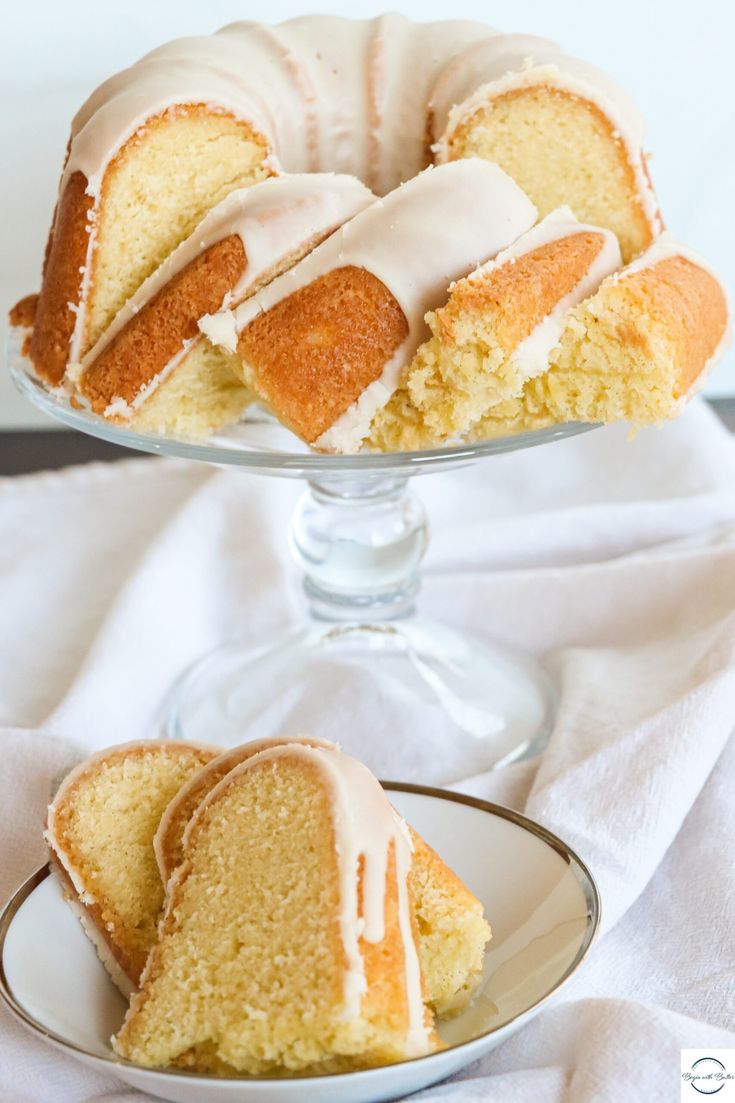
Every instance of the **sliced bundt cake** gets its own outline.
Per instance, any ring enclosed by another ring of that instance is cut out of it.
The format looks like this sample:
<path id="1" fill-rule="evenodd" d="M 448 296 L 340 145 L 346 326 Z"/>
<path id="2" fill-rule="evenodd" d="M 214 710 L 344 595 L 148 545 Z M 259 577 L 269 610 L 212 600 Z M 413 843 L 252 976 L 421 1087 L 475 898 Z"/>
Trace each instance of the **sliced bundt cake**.
<path id="1" fill-rule="evenodd" d="M 51 851 L 52 865 L 113 980 L 127 994 L 137 983 L 153 943 L 164 894 L 151 842 L 165 807 L 184 784 L 217 754 L 213 749 L 181 742 L 145 741 L 113 747 L 83 762 L 65 778 L 48 810 L 45 837 Z"/>
<path id="2" fill-rule="evenodd" d="M 117 1054 L 142 1065 L 253 1074 L 330 1072 L 388 1063 L 436 1051 L 442 1047 L 424 1000 L 407 879 L 411 861 L 411 839 L 373 775 L 357 761 L 332 749 L 289 744 L 261 751 L 230 771 L 199 807 L 185 834 L 183 863 L 171 880 L 159 936 L 125 1021 L 113 1042 Z"/>

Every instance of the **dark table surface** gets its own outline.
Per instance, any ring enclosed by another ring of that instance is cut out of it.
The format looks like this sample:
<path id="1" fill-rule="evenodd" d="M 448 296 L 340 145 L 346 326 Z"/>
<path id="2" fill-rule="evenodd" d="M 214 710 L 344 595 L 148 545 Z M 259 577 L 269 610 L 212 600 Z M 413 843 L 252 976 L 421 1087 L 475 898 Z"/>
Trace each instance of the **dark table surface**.
<path id="1" fill-rule="evenodd" d="M 0 475 L 17 475 L 47 469 L 58 469 L 69 465 L 95 461 L 114 461 L 136 455 L 129 450 L 71 430 L 53 430 L 11 431 L 0 432 Z M 735 433 L 735 399 L 716 399 L 711 403 L 726 425 Z M 146 454 L 137 452 L 140 457 Z"/>

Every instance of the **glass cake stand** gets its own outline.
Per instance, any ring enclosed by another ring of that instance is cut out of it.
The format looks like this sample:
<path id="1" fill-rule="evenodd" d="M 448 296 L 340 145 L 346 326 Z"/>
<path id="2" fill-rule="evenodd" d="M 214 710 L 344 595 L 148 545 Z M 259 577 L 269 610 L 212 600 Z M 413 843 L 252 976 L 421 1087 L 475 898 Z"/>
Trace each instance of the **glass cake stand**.
<path id="1" fill-rule="evenodd" d="M 315 454 L 256 406 L 238 425 L 204 440 L 164 438 L 130 431 L 70 404 L 69 397 L 39 381 L 28 361 L 11 347 L 10 370 L 17 387 L 35 406 L 71 428 L 135 450 L 222 465 L 247 473 L 306 480 L 307 486 L 296 507 L 289 536 L 292 553 L 303 572 L 308 611 L 301 626 L 257 649 L 242 641 L 228 640 L 184 672 L 168 693 L 164 712 L 167 735 L 229 746 L 285 731 L 339 739 L 335 718 L 344 731 L 345 714 L 368 742 L 378 721 L 399 746 L 406 724 L 441 755 L 447 738 L 466 743 L 477 771 L 502 766 L 539 752 L 548 738 L 555 714 L 555 687 L 536 661 L 496 639 L 469 634 L 425 617 L 414 607 L 420 583 L 419 566 L 428 544 L 428 526 L 421 501 L 409 487 L 409 478 L 460 467 L 505 453 L 561 440 L 595 427 L 587 424 L 569 424 L 483 443 L 407 453 L 330 456 Z M 357 703 L 368 695 L 375 703 L 367 715 Z"/>

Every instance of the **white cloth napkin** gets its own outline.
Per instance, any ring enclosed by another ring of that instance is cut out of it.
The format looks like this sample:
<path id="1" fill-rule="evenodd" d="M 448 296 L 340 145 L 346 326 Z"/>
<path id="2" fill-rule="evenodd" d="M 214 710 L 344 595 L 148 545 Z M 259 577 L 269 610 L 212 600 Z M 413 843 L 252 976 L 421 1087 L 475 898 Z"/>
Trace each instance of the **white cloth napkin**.
<path id="1" fill-rule="evenodd" d="M 679 422 L 628 440 L 615 428 L 415 481 L 430 513 L 434 536 L 426 564 L 421 605 L 431 616 L 520 645 L 542 658 L 559 683 L 561 699 L 556 727 L 543 757 L 496 772 L 484 768 L 469 745 L 436 746 L 417 724 L 403 723 L 399 739 L 359 678 L 336 704 L 324 727 L 383 776 L 442 784 L 521 808 L 567 840 L 592 867 L 603 897 L 603 932 L 588 962 L 549 1009 L 477 1065 L 419 1096 L 430 1101 L 568 1102 L 678 1099 L 680 1047 L 735 1047 L 734 894 L 735 803 L 732 798 L 735 710 L 735 442 L 704 405 L 695 404 Z M 170 682 L 196 656 L 234 633 L 256 644 L 298 622 L 303 606 L 298 575 L 290 563 L 284 534 L 300 485 L 172 461 L 136 460 L 0 481 L 0 736 L 0 896 L 5 897 L 44 859 L 39 825 L 58 776 L 86 751 L 153 732 Z M 145 1097 L 80 1066 L 26 1034 L 3 1009 L 0 1013 L 0 1096 L 4 1103 L 131 1103 Z"/>

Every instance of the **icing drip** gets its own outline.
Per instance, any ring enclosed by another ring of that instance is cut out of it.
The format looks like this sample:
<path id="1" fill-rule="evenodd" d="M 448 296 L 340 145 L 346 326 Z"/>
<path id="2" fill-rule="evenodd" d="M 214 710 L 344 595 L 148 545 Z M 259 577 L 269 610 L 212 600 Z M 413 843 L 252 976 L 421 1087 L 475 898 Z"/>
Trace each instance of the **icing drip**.
<path id="1" fill-rule="evenodd" d="M 185 847 L 194 826 L 208 806 L 241 774 L 261 763 L 283 757 L 297 757 L 317 767 L 326 782 L 331 799 L 339 882 L 339 930 L 347 964 L 343 984 L 343 1018 L 348 1021 L 359 1016 L 362 998 L 367 989 L 364 961 L 360 947 L 360 940 L 376 945 L 384 939 L 388 861 L 391 847 L 395 855 L 399 929 L 403 947 L 407 1009 L 406 1056 L 418 1056 L 430 1050 L 429 1031 L 425 1019 L 419 958 L 413 936 L 407 881 L 412 859 L 412 845 L 407 827 L 392 807 L 376 778 L 362 763 L 335 750 L 293 743 L 274 747 L 258 752 L 236 767 L 213 789 L 198 808 L 184 835 Z M 360 886 L 358 877 L 362 867 L 362 910 L 359 906 Z"/>

